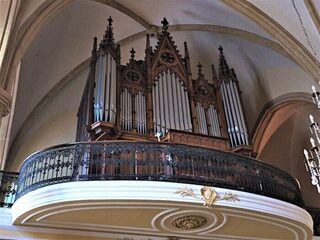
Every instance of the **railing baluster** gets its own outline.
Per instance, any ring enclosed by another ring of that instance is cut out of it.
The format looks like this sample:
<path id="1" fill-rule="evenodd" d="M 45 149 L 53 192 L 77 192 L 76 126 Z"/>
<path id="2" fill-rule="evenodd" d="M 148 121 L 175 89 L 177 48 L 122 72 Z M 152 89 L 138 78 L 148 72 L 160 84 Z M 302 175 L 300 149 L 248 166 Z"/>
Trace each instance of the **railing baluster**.
<path id="1" fill-rule="evenodd" d="M 92 142 L 90 143 L 79 143 L 54 147 L 31 155 L 22 165 L 18 182 L 17 197 L 20 197 L 29 191 L 45 186 L 62 182 L 90 180 L 113 180 L 120 179 L 176 181 L 186 183 L 192 183 L 241 190 L 273 197 L 300 205 L 302 205 L 301 194 L 297 183 L 294 178 L 278 169 L 246 157 L 207 149 L 176 144 L 143 142 Z M 2 190 L 5 185 L 1 184 Z"/>

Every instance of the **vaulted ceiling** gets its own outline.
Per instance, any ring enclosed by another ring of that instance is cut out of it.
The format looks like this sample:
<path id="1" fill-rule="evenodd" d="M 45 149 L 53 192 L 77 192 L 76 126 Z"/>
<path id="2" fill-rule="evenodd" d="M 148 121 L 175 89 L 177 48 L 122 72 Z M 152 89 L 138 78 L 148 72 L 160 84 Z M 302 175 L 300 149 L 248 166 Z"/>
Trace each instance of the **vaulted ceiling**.
<path id="1" fill-rule="evenodd" d="M 8 42 L 6 61 L 2 65 L 0 80 L 1 86 L 14 96 L 14 112 L 10 137 L 10 148 L 6 166 L 8 170 L 18 170 L 21 163 L 28 154 L 49 146 L 75 141 L 76 115 L 88 70 L 88 64 L 94 35 L 101 39 L 105 30 L 107 17 L 112 16 L 115 38 L 121 45 L 121 64 L 127 64 L 130 48 L 135 47 L 136 58 L 142 59 L 144 55 L 146 33 L 153 33 L 152 45 L 156 43 L 156 35 L 163 17 L 167 18 L 170 24 L 169 28 L 178 48 L 182 51 L 184 40 L 188 43 L 194 77 L 197 71 L 196 66 L 199 61 L 204 65 L 204 72 L 208 80 L 212 78 L 210 64 L 218 64 L 218 46 L 222 45 L 229 66 L 235 69 L 239 82 L 251 137 L 259 159 L 287 171 L 299 180 L 307 205 L 320 207 L 318 196 L 309 182 L 309 177 L 304 170 L 302 149 L 309 144 L 308 116 L 310 112 L 320 116 L 310 99 L 311 84 L 316 84 L 320 68 L 314 57 L 320 56 L 319 16 L 320 8 L 320 1 L 314 0 L 261 0 L 164 0 L 160 1 L 146 0 L 85 0 L 67 0 L 49 1 L 31 0 L 22 2 L 12 32 L 13 42 Z M 16 72 L 20 65 L 20 73 L 18 78 Z"/>

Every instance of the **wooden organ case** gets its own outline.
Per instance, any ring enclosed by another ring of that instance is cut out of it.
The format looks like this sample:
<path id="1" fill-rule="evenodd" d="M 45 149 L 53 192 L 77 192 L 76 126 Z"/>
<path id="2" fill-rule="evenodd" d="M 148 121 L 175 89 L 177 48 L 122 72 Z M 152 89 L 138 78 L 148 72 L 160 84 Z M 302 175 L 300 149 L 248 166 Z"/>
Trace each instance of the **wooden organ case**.
<path id="1" fill-rule="evenodd" d="M 168 29 L 168 21 L 164 18 L 162 22 L 163 26 L 154 50 L 150 44 L 149 34 L 146 38 L 145 60 L 136 60 L 134 48 L 130 51 L 131 57 L 128 64 L 124 66 L 120 64 L 120 46 L 114 42 L 112 20 L 110 16 L 105 34 L 98 48 L 96 38 L 94 38 L 89 74 L 79 108 L 76 141 L 130 140 L 137 141 L 156 141 L 178 143 L 236 152 L 252 156 L 252 149 L 250 145 L 242 103 L 237 78 L 233 70 L 229 68 L 220 45 L 219 73 L 217 74 L 212 64 L 213 78 L 210 84 L 202 72 L 202 64 L 198 64 L 198 78 L 192 78 L 190 59 L 187 43 L 184 41 L 184 58 L 180 55 Z"/>

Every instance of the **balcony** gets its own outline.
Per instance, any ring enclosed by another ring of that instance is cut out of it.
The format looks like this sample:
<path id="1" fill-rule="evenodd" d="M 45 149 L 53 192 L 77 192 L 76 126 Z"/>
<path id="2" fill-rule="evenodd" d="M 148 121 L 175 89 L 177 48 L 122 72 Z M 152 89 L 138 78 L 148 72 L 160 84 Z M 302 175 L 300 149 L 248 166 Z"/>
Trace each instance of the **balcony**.
<path id="1" fill-rule="evenodd" d="M 211 239 L 215 236 L 225 236 L 230 232 L 228 224 L 235 222 L 247 231 L 231 230 L 231 236 L 254 237 L 267 237 L 264 232 L 255 232 L 255 229 L 248 226 L 263 225 L 269 231 L 279 232 L 279 239 L 308 239 L 312 234 L 312 219 L 302 208 L 303 204 L 298 183 L 293 177 L 278 169 L 248 157 L 214 150 L 175 144 L 144 142 L 117 141 L 115 142 L 101 142 L 79 143 L 57 146 L 35 153 L 26 159 L 21 168 L 16 190 L 11 191 L 9 195 L 16 195 L 16 201 L 12 208 L 12 219 L 16 225 L 78 229 L 105 232 L 111 231 L 117 234 L 126 231 L 131 234 L 146 234 L 152 236 L 170 236 L 191 237 L 195 239 Z M 218 196 L 230 191 L 238 196 L 239 202 L 218 201 L 210 208 L 202 207 L 203 199 L 198 193 L 203 186 L 213 186 Z M 183 188 L 191 191 L 193 195 L 182 196 L 177 193 Z M 181 221 L 187 221 L 187 227 L 175 226 Z"/>

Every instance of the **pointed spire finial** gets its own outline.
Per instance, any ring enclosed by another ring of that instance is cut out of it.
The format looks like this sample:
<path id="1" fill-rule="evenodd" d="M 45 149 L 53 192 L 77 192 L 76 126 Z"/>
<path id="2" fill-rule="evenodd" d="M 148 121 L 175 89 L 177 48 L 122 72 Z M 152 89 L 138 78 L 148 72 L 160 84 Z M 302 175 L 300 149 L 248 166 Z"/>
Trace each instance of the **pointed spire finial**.
<path id="1" fill-rule="evenodd" d="M 230 72 L 229 67 L 226 60 L 224 55 L 223 53 L 223 49 L 220 45 L 219 48 L 218 48 L 220 52 L 219 61 L 219 78 L 223 78 L 225 81 L 229 81 L 230 79 Z"/>
<path id="2" fill-rule="evenodd" d="M 185 40 L 184 42 L 185 56 L 185 57 L 189 57 L 189 51 L 188 50 L 187 43 Z"/>
<path id="3" fill-rule="evenodd" d="M 93 50 L 96 50 L 97 48 L 97 37 L 94 37 L 93 42 Z"/>
<path id="4" fill-rule="evenodd" d="M 162 21 L 161 22 L 163 26 L 162 28 L 164 29 L 162 30 L 166 32 L 168 29 L 169 23 L 165 17 L 164 17 Z"/>
<path id="5" fill-rule="evenodd" d="M 146 36 L 146 48 L 148 49 L 150 46 L 150 36 L 148 33 Z"/>
<path id="6" fill-rule="evenodd" d="M 113 33 L 113 29 L 112 24 L 113 20 L 112 20 L 111 16 L 107 19 L 108 23 L 107 28 L 106 30 L 102 41 L 102 45 L 106 44 L 107 43 L 114 43 Z"/>
<path id="7" fill-rule="evenodd" d="M 110 15 L 108 19 L 107 18 L 108 22 L 108 26 L 111 27 L 112 25 L 113 20 Z"/>
<path id="8" fill-rule="evenodd" d="M 136 53 L 133 47 L 130 52 L 131 54 L 131 60 L 134 60 L 135 54 Z"/>
<path id="9" fill-rule="evenodd" d="M 202 74 L 202 64 L 199 62 L 197 66 L 198 68 L 198 75 L 201 76 Z"/>

